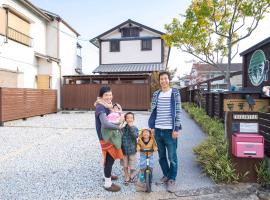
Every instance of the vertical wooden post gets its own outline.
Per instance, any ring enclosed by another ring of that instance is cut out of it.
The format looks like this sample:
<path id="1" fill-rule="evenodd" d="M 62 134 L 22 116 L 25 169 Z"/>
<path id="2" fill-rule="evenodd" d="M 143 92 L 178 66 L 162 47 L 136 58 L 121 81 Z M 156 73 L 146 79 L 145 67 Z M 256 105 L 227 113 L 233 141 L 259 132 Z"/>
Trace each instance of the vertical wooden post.
<path id="1" fill-rule="evenodd" d="M 210 92 L 211 88 L 211 82 L 209 81 L 207 81 L 207 91 Z"/>

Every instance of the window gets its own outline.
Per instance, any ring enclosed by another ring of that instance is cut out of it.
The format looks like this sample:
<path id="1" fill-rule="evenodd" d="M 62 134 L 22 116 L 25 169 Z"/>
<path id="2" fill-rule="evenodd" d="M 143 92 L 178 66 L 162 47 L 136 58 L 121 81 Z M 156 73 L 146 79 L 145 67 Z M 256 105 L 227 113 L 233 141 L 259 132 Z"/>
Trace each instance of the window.
<path id="1" fill-rule="evenodd" d="M 113 40 L 111 41 L 110 42 L 110 52 L 119 52 L 120 50 L 120 41 L 118 40 Z"/>
<path id="2" fill-rule="evenodd" d="M 11 12 L 8 12 L 8 37 L 20 43 L 24 44 L 28 46 L 31 46 L 32 38 L 28 35 L 30 35 L 30 23 L 19 16 Z"/>
<path id="3" fill-rule="evenodd" d="M 137 27 L 132 27 L 130 28 L 123 28 L 121 29 L 122 37 L 139 37 L 139 28 Z"/>
<path id="4" fill-rule="evenodd" d="M 142 43 L 141 49 L 144 50 L 152 50 L 152 40 L 150 39 L 144 39 L 143 38 Z"/>

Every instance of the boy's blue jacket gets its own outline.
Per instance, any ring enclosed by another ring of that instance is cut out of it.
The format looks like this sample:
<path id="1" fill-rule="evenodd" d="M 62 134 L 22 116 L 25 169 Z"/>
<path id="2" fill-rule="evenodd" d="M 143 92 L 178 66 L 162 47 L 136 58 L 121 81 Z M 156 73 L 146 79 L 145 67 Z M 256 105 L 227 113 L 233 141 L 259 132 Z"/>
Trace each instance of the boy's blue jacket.
<path id="1" fill-rule="evenodd" d="M 181 124 L 180 116 L 181 114 L 181 100 L 179 91 L 175 88 L 172 88 L 171 103 L 170 108 L 171 106 L 172 124 L 172 130 L 174 131 L 178 131 L 182 129 Z M 149 128 L 154 129 L 155 127 L 155 122 L 157 114 L 157 104 L 159 95 L 161 91 L 162 90 L 158 90 L 156 91 L 155 91 L 152 98 L 151 109 L 151 113 L 148 123 Z"/>

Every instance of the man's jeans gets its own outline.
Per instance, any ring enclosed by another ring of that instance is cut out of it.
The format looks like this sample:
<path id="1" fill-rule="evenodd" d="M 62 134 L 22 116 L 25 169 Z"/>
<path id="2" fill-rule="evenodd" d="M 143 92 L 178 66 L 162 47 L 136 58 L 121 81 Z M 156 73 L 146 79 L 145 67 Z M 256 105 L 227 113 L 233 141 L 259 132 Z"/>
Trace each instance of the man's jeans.
<path id="1" fill-rule="evenodd" d="M 173 139 L 172 136 L 172 130 L 166 129 L 157 129 L 156 127 L 155 132 L 155 139 L 157 143 L 158 148 L 159 160 L 160 165 L 164 176 L 172 180 L 176 180 L 178 166 L 177 153 L 176 151 L 177 147 L 177 139 Z M 167 161 L 167 156 L 166 151 L 168 151 L 168 159 Z M 169 159 L 170 165 L 169 167 L 168 161 Z"/>

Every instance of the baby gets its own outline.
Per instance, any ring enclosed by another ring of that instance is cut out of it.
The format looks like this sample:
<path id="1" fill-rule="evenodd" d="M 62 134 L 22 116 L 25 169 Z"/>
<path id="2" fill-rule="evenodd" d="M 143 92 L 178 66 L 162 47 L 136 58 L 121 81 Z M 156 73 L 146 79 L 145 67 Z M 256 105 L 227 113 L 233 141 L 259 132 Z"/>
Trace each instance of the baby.
<path id="1" fill-rule="evenodd" d="M 103 129 L 101 130 L 102 136 L 105 142 L 110 142 L 114 145 L 116 149 L 121 149 L 122 139 L 122 134 L 121 130 L 113 129 Z M 120 127 L 121 128 L 125 126 L 124 120 L 124 116 L 122 113 L 122 109 L 120 105 L 116 103 L 112 107 L 110 114 L 108 114 L 107 118 L 109 122 L 119 125 Z"/>
<path id="2" fill-rule="evenodd" d="M 122 107 L 119 105 L 121 104 L 115 103 L 112 108 L 110 114 L 108 114 L 107 118 L 109 122 L 116 124 L 120 124 L 119 125 L 124 122 L 124 116 L 122 112 Z"/>

